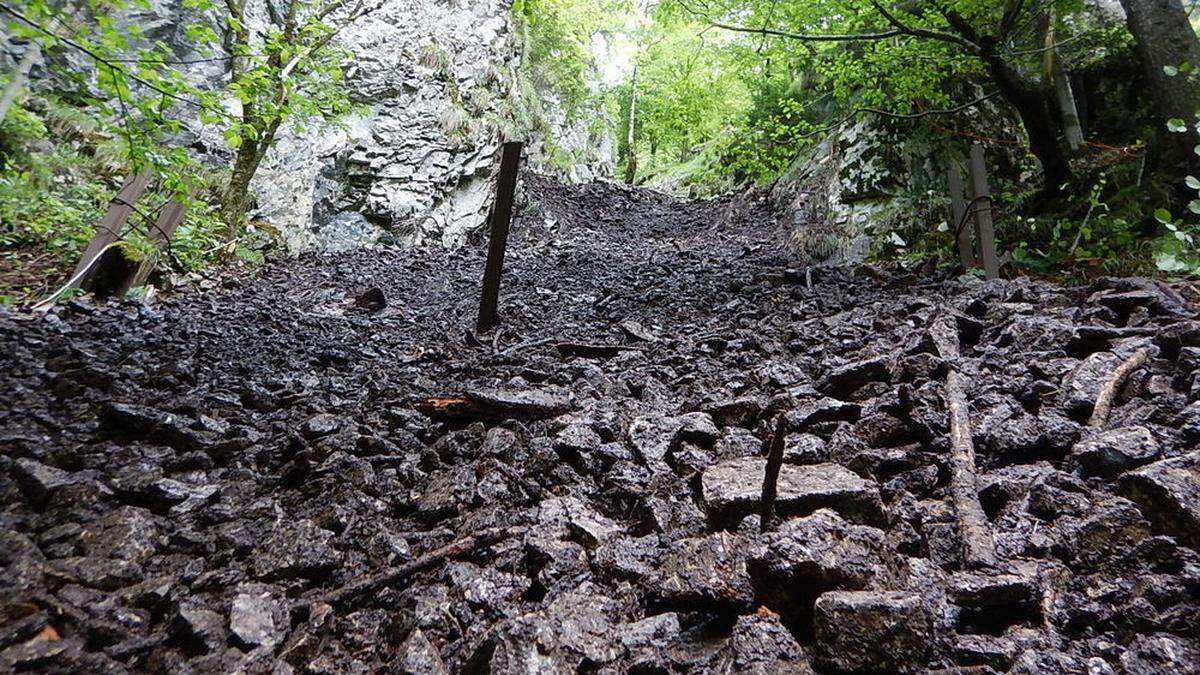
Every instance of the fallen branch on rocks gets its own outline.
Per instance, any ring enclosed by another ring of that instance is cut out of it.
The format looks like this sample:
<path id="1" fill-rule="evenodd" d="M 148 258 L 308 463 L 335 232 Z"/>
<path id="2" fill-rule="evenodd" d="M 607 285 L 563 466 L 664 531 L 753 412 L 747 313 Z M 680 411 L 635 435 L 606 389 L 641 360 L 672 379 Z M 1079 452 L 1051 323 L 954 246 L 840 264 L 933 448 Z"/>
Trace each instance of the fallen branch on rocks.
<path id="1" fill-rule="evenodd" d="M 777 497 L 778 480 L 783 461 L 787 428 L 786 415 L 778 415 L 775 431 L 771 438 L 765 471 L 761 500 L 760 531 L 765 533 L 770 529 L 775 518 L 775 504 Z"/>
<path id="2" fill-rule="evenodd" d="M 944 316 L 933 324 L 930 330 L 931 336 L 941 357 L 948 363 L 945 387 L 945 396 L 949 412 L 950 436 L 952 444 L 950 485 L 952 499 L 963 544 L 964 562 L 967 568 L 995 567 L 997 561 L 994 541 L 989 523 L 979 500 L 975 455 L 968 407 L 962 377 L 956 367 L 959 356 L 959 341 L 958 330 L 952 317 Z"/>
<path id="3" fill-rule="evenodd" d="M 480 390 L 457 395 L 435 396 L 416 400 L 412 404 L 415 409 L 429 417 L 441 421 L 470 423 L 476 421 L 501 421 L 509 419 L 529 420 L 551 418 L 566 413 L 570 408 L 570 399 L 555 392 L 534 390 L 520 391 L 486 391 Z"/>
<path id="4" fill-rule="evenodd" d="M 336 606 L 365 593 L 396 583 L 414 575 L 432 568 L 447 560 L 466 555 L 509 538 L 519 536 L 524 533 L 524 528 L 492 528 L 463 538 L 428 553 L 409 563 L 381 573 L 354 581 L 346 585 L 313 598 L 294 601 L 291 606 L 292 612 L 305 612 L 311 606 L 319 603 Z"/>
<path id="5" fill-rule="evenodd" d="M 604 359 L 616 357 L 623 351 L 645 351 L 640 347 L 626 345 L 594 344 L 567 342 L 555 343 L 555 349 L 564 357 L 575 357 Z"/>
<path id="6" fill-rule="evenodd" d="M 1146 363 L 1150 353 L 1148 348 L 1142 348 L 1117 367 L 1106 381 L 1100 390 L 1091 416 L 1088 422 L 1089 429 L 1094 432 L 1100 432 L 1106 424 L 1118 391 L 1131 374 Z"/>

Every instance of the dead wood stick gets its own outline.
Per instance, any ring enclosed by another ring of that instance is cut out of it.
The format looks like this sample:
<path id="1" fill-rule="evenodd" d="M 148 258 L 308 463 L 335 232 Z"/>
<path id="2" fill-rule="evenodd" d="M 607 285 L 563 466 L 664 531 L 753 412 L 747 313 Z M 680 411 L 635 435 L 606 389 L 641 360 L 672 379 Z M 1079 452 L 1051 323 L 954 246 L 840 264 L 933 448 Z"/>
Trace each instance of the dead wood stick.
<path id="1" fill-rule="evenodd" d="M 339 588 L 325 593 L 315 598 L 296 600 L 291 607 L 292 611 L 303 611 L 313 604 L 320 603 L 336 605 L 383 586 L 394 584 L 416 574 L 432 568 L 446 560 L 465 555 L 508 538 L 523 533 L 523 528 L 493 528 L 467 536 L 428 553 L 406 564 L 385 572 L 359 579 Z"/>
<path id="2" fill-rule="evenodd" d="M 994 567 L 997 563 L 994 541 L 990 526 L 978 497 L 976 461 L 967 401 L 962 377 L 956 368 L 959 355 L 959 336 L 953 318 L 945 317 L 931 327 L 931 334 L 939 352 L 948 365 L 945 387 L 945 396 L 949 413 L 950 435 L 952 446 L 950 466 L 950 491 L 962 541 L 965 565 L 969 568 Z"/>
<path id="3" fill-rule="evenodd" d="M 1115 369 L 1100 390 L 1091 416 L 1088 423 L 1089 430 L 1100 432 L 1106 424 L 1118 391 L 1131 374 L 1146 363 L 1149 357 L 1149 349 L 1143 347 L 1122 363 Z"/>
<path id="4" fill-rule="evenodd" d="M 775 518 L 775 505 L 777 497 L 777 484 L 783 461 L 786 432 L 786 416 L 781 414 L 777 417 L 776 427 L 770 442 L 761 497 L 760 532 L 766 533 L 771 527 Z"/>

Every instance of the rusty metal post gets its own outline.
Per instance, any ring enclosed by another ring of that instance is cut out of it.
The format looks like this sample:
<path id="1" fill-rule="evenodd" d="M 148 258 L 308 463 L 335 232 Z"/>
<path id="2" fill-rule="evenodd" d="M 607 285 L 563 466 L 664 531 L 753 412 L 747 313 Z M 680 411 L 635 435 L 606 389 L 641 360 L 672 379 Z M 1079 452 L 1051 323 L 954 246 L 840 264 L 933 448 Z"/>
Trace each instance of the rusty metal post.
<path id="1" fill-rule="evenodd" d="M 133 211 L 133 205 L 149 185 L 152 174 L 148 167 L 135 175 L 127 178 L 122 188 L 110 202 L 106 213 L 72 274 L 74 287 L 86 287 L 94 269 L 93 261 L 111 244 L 117 241 L 128 217 Z"/>
<path id="2" fill-rule="evenodd" d="M 967 208 L 964 193 L 961 170 L 957 163 L 952 163 L 949 170 L 949 187 L 952 209 L 952 227 L 956 228 L 958 248 L 961 263 L 964 269 L 969 270 L 977 266 L 972 235 L 973 226 L 967 222 L 966 215 Z"/>
<path id="3" fill-rule="evenodd" d="M 489 216 L 490 239 L 479 314 L 476 328 L 479 333 L 486 332 L 498 324 L 497 314 L 499 291 L 507 240 L 514 202 L 514 197 L 523 146 L 521 141 L 503 143 L 500 166 L 496 187 L 494 203 Z"/>
<path id="4" fill-rule="evenodd" d="M 979 258 L 987 279 L 995 279 L 999 277 L 999 265 L 996 252 L 992 205 L 986 171 L 983 146 L 976 142 L 971 148 L 970 155 L 971 162 L 970 172 L 976 231 L 976 239 L 979 251 Z"/>

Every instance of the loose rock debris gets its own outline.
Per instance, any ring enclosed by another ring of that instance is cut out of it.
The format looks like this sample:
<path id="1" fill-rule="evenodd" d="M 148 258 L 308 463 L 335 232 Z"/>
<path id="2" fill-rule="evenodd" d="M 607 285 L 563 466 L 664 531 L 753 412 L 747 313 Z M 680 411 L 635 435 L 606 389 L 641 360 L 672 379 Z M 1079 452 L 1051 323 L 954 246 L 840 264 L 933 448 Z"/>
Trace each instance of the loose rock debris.
<path id="1" fill-rule="evenodd" d="M 1172 287 L 1137 279 L 1110 279 L 1072 290 L 1025 279 L 985 282 L 886 269 L 790 269 L 768 212 L 740 207 L 731 222 L 724 202 L 686 203 L 604 184 L 568 188 L 530 176 L 527 206 L 514 224 L 498 330 L 471 336 L 483 249 L 313 255 L 268 265 L 259 275 L 152 305 L 70 303 L 42 317 L 0 312 L 0 671 L 81 672 L 819 672 L 1187 673 L 1200 665 L 1200 322 Z M 960 475 L 946 386 L 953 373 L 962 402 L 954 416 L 975 451 L 972 471 Z M 760 524 L 771 434 L 784 428 L 773 507 Z M 977 502 L 975 543 L 964 540 L 962 500 Z"/>

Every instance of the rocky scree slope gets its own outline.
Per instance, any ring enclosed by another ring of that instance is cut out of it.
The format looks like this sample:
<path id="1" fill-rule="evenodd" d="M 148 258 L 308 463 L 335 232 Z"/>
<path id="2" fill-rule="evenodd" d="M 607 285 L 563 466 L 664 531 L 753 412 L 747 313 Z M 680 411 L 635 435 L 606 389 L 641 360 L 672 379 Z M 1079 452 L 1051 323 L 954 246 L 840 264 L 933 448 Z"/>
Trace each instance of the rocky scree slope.
<path id="1" fill-rule="evenodd" d="M 788 271 L 776 226 L 764 209 L 727 202 L 687 203 L 605 184 L 566 188 L 531 175 L 509 253 L 501 328 L 487 336 L 471 335 L 483 249 L 309 255 L 269 265 L 260 275 L 151 305 L 70 303 L 42 317 L 0 313 L 0 669 L 108 672 L 919 672 L 1195 672 L 1200 660 L 1200 453 L 1200 323 L 1175 289 L 1141 279 L 1109 280 L 1073 290 L 1023 279 L 982 283 L 883 269 Z M 978 458 L 978 494 L 996 545 L 996 569 L 966 569 L 948 486 L 950 450 L 943 387 L 947 366 L 931 345 L 930 326 L 949 315 L 958 331 Z M 765 439 L 779 414 L 788 422 L 778 489 L 778 524 L 761 534 L 757 519 Z M 1142 348 L 1152 355 L 1126 382 L 1103 432 L 1083 428 L 1102 383 L 1125 356 Z M 425 557 L 458 542 L 445 558 Z"/>

